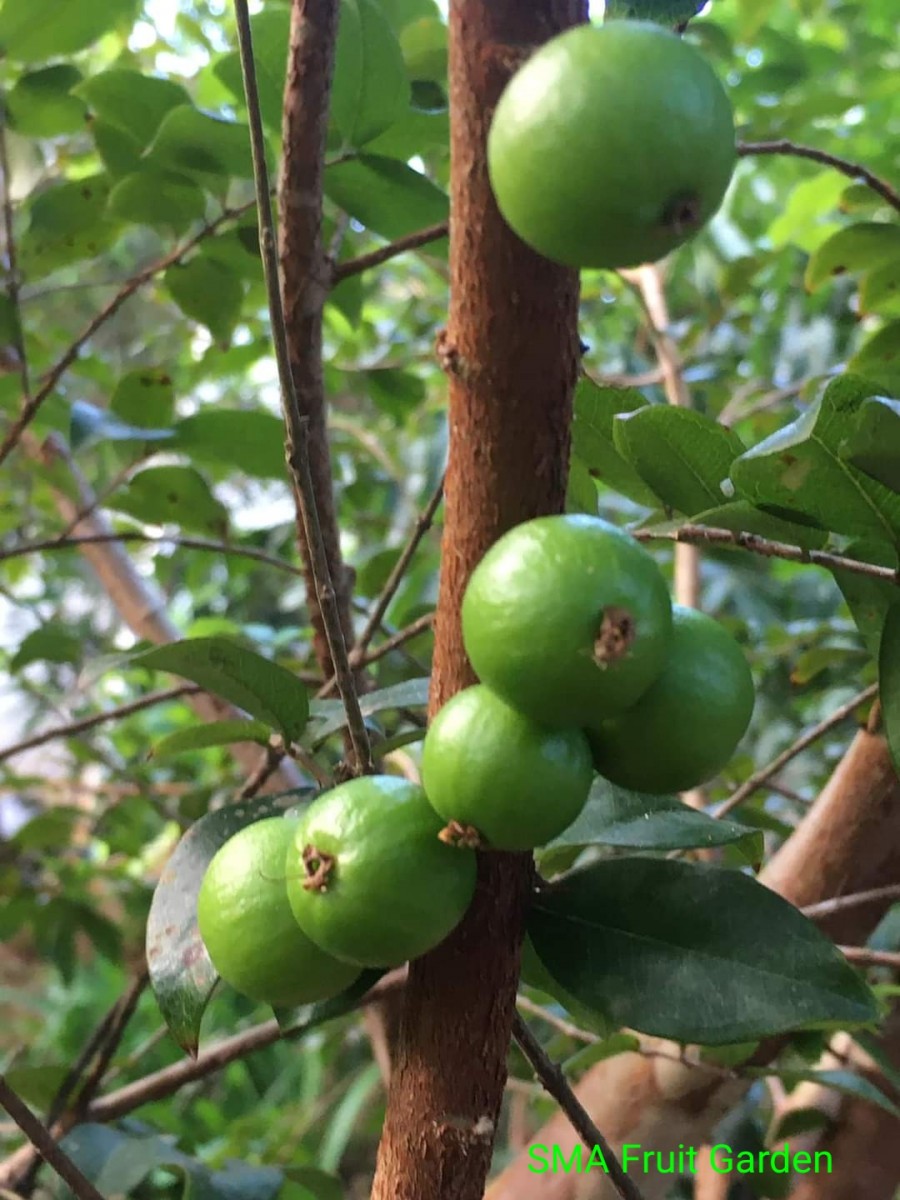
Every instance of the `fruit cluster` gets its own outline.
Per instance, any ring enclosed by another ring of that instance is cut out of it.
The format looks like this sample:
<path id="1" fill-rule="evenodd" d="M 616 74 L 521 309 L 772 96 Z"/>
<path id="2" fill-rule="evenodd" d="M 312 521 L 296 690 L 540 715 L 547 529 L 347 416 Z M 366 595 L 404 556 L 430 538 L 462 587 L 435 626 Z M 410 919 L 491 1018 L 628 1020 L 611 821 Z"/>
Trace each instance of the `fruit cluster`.
<path id="1" fill-rule="evenodd" d="M 197 914 L 201 936 L 220 975 L 245 995 L 278 1006 L 312 1002 L 344 991 L 364 967 L 392 967 L 427 952 L 454 929 L 472 901 L 476 880 L 475 848 L 525 852 L 557 838 L 578 816 L 586 803 L 595 772 L 624 787 L 651 793 L 687 790 L 711 777 L 728 761 L 749 722 L 754 700 L 752 678 L 740 648 L 714 620 L 671 604 L 665 580 L 651 556 L 631 537 L 597 517 L 573 515 L 538 518 L 512 529 L 492 547 L 472 574 L 462 605 L 463 636 L 468 655 L 481 682 L 460 692 L 438 712 L 424 740 L 421 787 L 400 777 L 376 776 L 354 779 L 320 795 L 298 819 L 264 819 L 241 830 L 214 855 L 201 885 Z"/>
<path id="2" fill-rule="evenodd" d="M 534 53 L 513 77 L 498 102 L 488 141 L 488 164 L 495 198 L 509 226 L 527 243 L 548 258 L 573 267 L 628 267 L 658 260 L 699 231 L 719 208 L 733 173 L 736 156 L 734 122 L 730 102 L 715 73 L 696 48 L 667 29 L 642 21 L 614 20 L 599 26 L 581 25 L 550 40 Z"/>

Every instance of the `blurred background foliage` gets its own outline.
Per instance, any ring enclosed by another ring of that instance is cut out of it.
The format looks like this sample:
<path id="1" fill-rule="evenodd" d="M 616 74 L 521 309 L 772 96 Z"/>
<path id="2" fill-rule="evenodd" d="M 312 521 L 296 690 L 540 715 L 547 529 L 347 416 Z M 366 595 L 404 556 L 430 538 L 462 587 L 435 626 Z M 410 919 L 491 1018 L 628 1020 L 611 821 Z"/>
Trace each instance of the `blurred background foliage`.
<path id="1" fill-rule="evenodd" d="M 0 5 L 0 77 L 5 115 L 5 188 L 12 211 L 21 290 L 0 296 L 0 416 L 10 421 L 21 407 L 20 337 L 33 389 L 130 280 L 196 236 L 194 248 L 153 275 L 90 336 L 39 410 L 32 432 L 62 438 L 118 531 L 210 539 L 219 549 L 126 542 L 140 575 L 157 586 L 182 637 L 226 633 L 316 681 L 304 589 L 297 573 L 293 505 L 284 476 L 275 376 L 256 235 L 244 107 L 230 5 L 212 0 L 93 0 L 89 5 L 5 0 Z M 10 1082 L 41 1112 L 142 957 L 144 924 L 155 879 L 180 832 L 211 806 L 231 799 L 245 782 L 226 746 L 155 760 L 148 753 L 160 738 L 196 720 L 182 698 L 0 760 L 1 1053 Z M 840 274 L 811 291 L 804 282 L 810 258 L 835 232 L 860 222 L 889 223 L 891 212 L 870 189 L 812 160 L 772 155 L 742 158 L 725 205 L 710 227 L 664 268 L 672 328 L 696 410 L 729 425 L 749 447 L 795 418 L 876 332 L 898 341 L 900 255 Z M 440 478 L 446 445 L 445 380 L 432 351 L 448 305 L 445 241 L 343 280 L 325 305 L 325 378 L 342 549 L 355 574 L 354 602 L 360 626 Z M 146 1170 L 108 1180 L 108 1191 L 159 1196 L 191 1186 L 228 1190 L 216 1171 L 231 1159 L 295 1172 L 230 1178 L 233 1190 L 290 1197 L 365 1194 L 384 1107 L 383 1089 L 358 1017 L 342 1017 L 296 1042 L 274 1044 L 143 1108 L 116 1128 L 146 1147 Z M 433 0 L 344 0 L 326 174 L 327 243 L 341 263 L 445 217 L 448 174 L 445 17 Z M 689 29 L 729 87 L 742 140 L 794 139 L 896 178 L 900 123 L 894 0 L 714 0 Z M 143 696 L 160 682 L 122 657 L 136 642 L 77 548 L 16 549 L 66 535 L 56 496 L 67 485 L 58 468 L 17 452 L 6 462 L 0 505 L 0 645 L 3 746 Z M 760 694 L 752 729 L 726 775 L 706 790 L 714 802 L 875 677 L 874 662 L 831 575 L 819 569 L 705 548 L 702 558 L 702 604 L 738 635 L 750 656 Z M 584 369 L 596 380 L 635 386 L 646 401 L 665 402 L 654 340 L 635 287 L 611 273 L 585 273 L 583 284 Z M 771 851 L 803 814 L 847 745 L 845 725 L 795 760 L 741 808 L 740 819 L 764 829 Z M 146 992 L 113 1061 L 106 1087 L 117 1088 L 180 1059 Z M 272 162 L 277 161 L 288 5 L 269 0 L 256 14 L 256 47 Z M 439 516 L 384 617 L 381 639 L 433 609 L 437 591 Z M 573 474 L 572 505 L 631 522 L 655 513 L 580 472 Z M 550 1111 L 515 1054 L 508 1115 L 497 1161 L 512 1153 L 524 1118 Z M 426 631 L 370 667 L 377 688 L 427 675 L 432 636 Z M 270 1015 L 222 990 L 205 1016 L 205 1039 L 237 1032 Z M 413 728 L 401 711 L 372 718 L 385 737 Z M 565 1059 L 579 1044 L 558 1033 L 547 1049 Z M 11 1124 L 0 1122 L 0 1148 L 18 1144 Z M 339 736 L 321 752 L 326 768 L 340 752 Z M 239 556 L 241 547 L 261 551 L 277 563 Z"/>

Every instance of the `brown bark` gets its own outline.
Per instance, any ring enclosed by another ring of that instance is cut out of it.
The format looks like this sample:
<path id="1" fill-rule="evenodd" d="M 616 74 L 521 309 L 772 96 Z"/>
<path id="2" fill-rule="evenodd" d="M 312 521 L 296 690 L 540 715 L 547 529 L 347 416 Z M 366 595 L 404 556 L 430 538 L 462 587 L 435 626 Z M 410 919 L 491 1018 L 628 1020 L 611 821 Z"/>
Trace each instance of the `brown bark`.
<path id="1" fill-rule="evenodd" d="M 324 160 L 339 8 L 338 0 L 292 0 L 290 42 L 283 114 L 283 157 L 279 187 L 279 249 L 282 296 L 292 374 L 300 411 L 307 421 L 307 446 L 317 514 L 346 643 L 352 644 L 349 575 L 342 562 L 333 490 L 322 364 L 322 315 L 330 284 L 330 270 L 322 238 Z M 310 547 L 298 512 L 297 531 L 312 625 L 316 659 L 326 680 L 335 672 L 317 596 Z"/>
<path id="2" fill-rule="evenodd" d="M 462 594 L 472 569 L 498 535 L 526 519 L 563 509 L 572 399 L 578 364 L 576 273 L 549 264 L 522 245 L 501 220 L 489 189 L 484 150 L 490 117 L 518 52 L 587 17 L 583 0 L 455 0 L 450 11 L 451 196 L 451 303 L 447 330 L 438 349 L 450 377 L 450 440 L 442 563 L 431 701 L 432 713 L 473 678 L 462 644 L 459 616 Z M 376 1200 L 481 1200 L 502 1096 L 531 866 L 530 857 L 497 854 L 481 858 L 477 896 L 465 921 L 440 948 L 411 965 L 373 1193 Z"/>
<path id="3" fill-rule="evenodd" d="M 795 832 L 760 874 L 761 881 L 798 906 L 891 883 L 900 878 L 900 786 L 883 737 L 860 731 L 817 800 Z M 702 1147 L 718 1119 L 750 1086 L 741 1081 L 712 1079 L 707 1072 L 666 1059 L 632 1054 L 597 1063 L 582 1079 L 575 1091 L 600 1130 L 617 1146 L 626 1141 L 640 1144 L 643 1150 L 669 1150 L 673 1144 Z M 593 1175 L 534 1175 L 528 1170 L 527 1151 L 514 1160 L 489 1187 L 486 1200 L 605 1200 L 612 1195 L 604 1180 Z M 851 944 L 863 944 L 891 902 L 886 900 L 837 912 L 821 923 L 828 935 Z M 576 1138 L 564 1116 L 557 1112 L 528 1143 L 560 1144 L 568 1154 Z M 640 1182 L 647 1200 L 661 1200 L 670 1185 L 665 1176 L 649 1176 Z M 783 1043 L 776 1038 L 754 1057 L 755 1062 L 772 1061 Z M 646 1038 L 645 1049 L 672 1052 L 674 1047 Z"/>

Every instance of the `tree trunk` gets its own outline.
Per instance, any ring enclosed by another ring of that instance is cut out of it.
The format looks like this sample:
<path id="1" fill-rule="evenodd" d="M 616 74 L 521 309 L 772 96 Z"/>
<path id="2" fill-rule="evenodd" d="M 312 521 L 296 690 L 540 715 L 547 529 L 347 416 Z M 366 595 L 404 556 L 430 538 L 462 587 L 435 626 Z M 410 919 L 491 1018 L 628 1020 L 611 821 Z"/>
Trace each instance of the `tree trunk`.
<path id="1" fill-rule="evenodd" d="M 451 298 L 448 328 L 439 341 L 439 354 L 449 376 L 450 449 L 445 494 L 445 525 L 431 697 L 432 714 L 457 691 L 475 681 L 462 646 L 459 612 L 469 574 L 491 544 L 507 529 L 534 516 L 561 511 L 564 505 L 572 398 L 578 367 L 578 276 L 533 254 L 510 232 L 498 213 L 489 186 L 485 157 L 486 137 L 493 109 L 512 68 L 528 48 L 587 16 L 585 0 L 456 0 L 450 7 L 451 202 Z M 506 1076 L 506 1059 L 519 970 L 519 952 L 532 869 L 530 855 L 481 855 L 477 896 L 465 921 L 441 947 L 411 965 L 373 1193 L 374 1200 L 481 1200 Z"/>

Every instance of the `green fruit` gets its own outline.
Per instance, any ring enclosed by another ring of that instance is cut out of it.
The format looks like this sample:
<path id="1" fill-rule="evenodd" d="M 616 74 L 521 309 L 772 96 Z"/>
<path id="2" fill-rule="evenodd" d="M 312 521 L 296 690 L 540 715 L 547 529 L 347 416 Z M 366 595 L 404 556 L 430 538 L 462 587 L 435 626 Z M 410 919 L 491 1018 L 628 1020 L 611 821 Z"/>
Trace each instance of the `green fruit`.
<path id="1" fill-rule="evenodd" d="M 423 789 L 406 780 L 388 775 L 353 779 L 318 797 L 302 817 L 287 858 L 288 896 L 295 918 L 306 934 L 329 954 L 358 966 L 392 967 L 423 954 L 444 939 L 460 921 L 472 899 L 476 878 L 476 859 L 473 850 L 447 844 L 438 837 L 443 824 L 428 803 Z"/>
<path id="2" fill-rule="evenodd" d="M 288 902 L 284 864 L 297 822 L 281 817 L 263 819 L 240 830 L 219 849 L 209 864 L 199 890 L 197 916 L 201 937 L 219 975 L 239 992 L 255 1000 L 281 1008 L 323 1000 L 342 992 L 358 977 L 359 969 L 336 960 L 314 945 L 298 927 Z"/>
<path id="3" fill-rule="evenodd" d="M 590 748 L 584 734 L 576 729 L 553 731 L 538 725 L 506 703 L 485 686 L 478 685 L 459 692 L 438 712 L 423 743 L 422 780 L 429 802 L 444 820 L 476 831 L 491 849 L 522 852 L 543 844 L 562 833 L 579 816 L 588 796 L 594 774 Z"/>
<path id="4" fill-rule="evenodd" d="M 671 604 L 666 584 L 652 557 L 634 540 L 599 518 L 582 515 L 537 518 L 511 530 L 493 545 L 472 574 L 462 604 L 463 638 L 472 666 L 482 682 L 536 722 L 555 728 L 588 726 L 635 703 L 663 668 L 671 634 Z"/>
<path id="5" fill-rule="evenodd" d="M 612 782 L 629 789 L 655 794 L 683 791 L 705 782 L 727 764 L 748 727 L 754 704 L 754 687 L 750 671 L 739 645 L 715 620 L 692 609 L 675 606 L 672 642 L 669 657 L 661 675 L 634 707 L 588 731 L 598 771 Z"/>
<path id="6" fill-rule="evenodd" d="M 498 103 L 488 139 L 488 164 L 495 197 L 505 220 L 524 241 L 550 259 L 576 267 L 624 267 L 659 260 L 702 228 L 720 207 L 735 164 L 735 132 L 730 102 L 718 78 L 699 52 L 670 31 L 646 22 L 616 21 L 602 26 L 578 26 L 545 43 L 512 78 Z"/>

